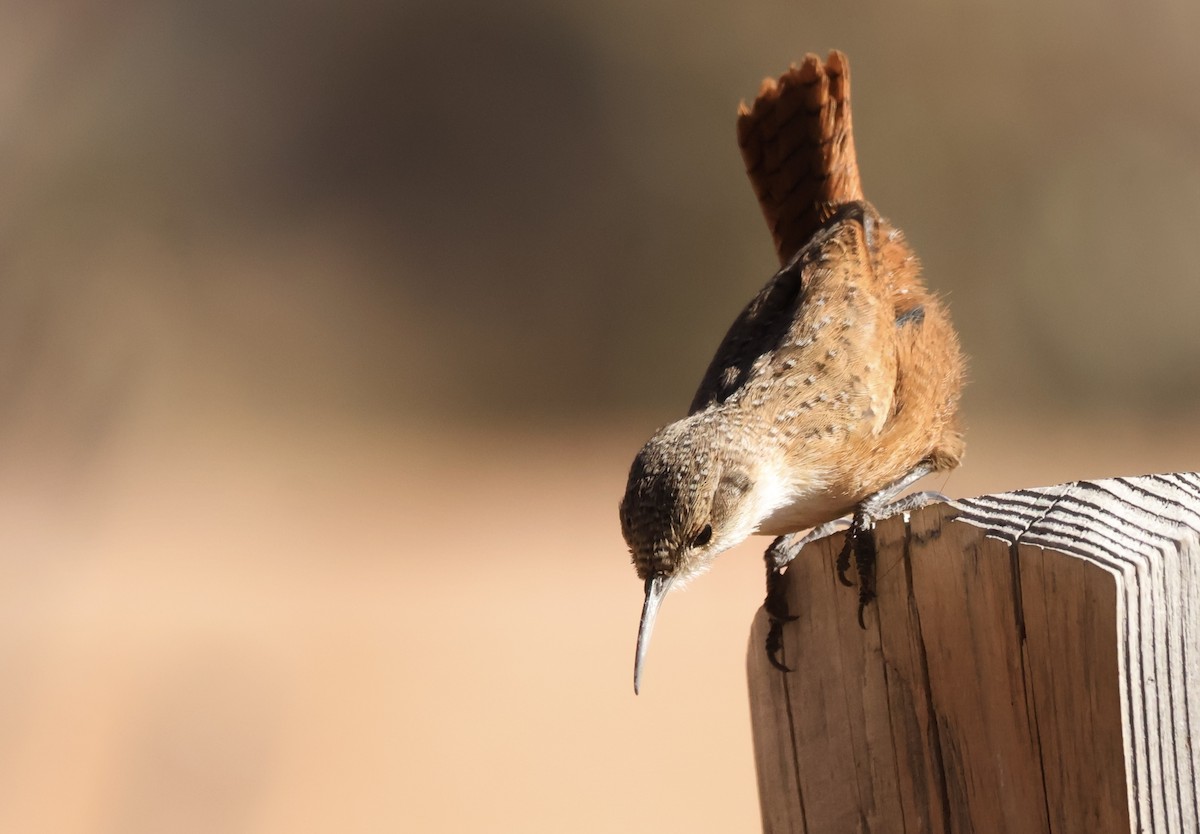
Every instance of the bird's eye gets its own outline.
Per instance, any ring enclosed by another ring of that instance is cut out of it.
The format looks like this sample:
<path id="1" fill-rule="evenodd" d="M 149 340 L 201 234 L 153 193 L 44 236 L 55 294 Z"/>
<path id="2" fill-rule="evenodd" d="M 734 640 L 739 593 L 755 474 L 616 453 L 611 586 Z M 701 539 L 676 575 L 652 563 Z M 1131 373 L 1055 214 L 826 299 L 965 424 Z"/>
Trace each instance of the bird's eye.
<path id="1" fill-rule="evenodd" d="M 693 540 L 693 546 L 698 547 L 702 547 L 706 545 L 711 541 L 713 533 L 712 524 L 706 524 L 699 532 Z"/>

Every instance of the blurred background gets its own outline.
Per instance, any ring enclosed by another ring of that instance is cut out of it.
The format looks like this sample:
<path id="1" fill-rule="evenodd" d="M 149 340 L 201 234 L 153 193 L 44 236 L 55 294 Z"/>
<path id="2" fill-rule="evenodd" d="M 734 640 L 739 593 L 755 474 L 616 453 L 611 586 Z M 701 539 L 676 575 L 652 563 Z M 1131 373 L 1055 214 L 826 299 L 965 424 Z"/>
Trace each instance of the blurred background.
<path id="1" fill-rule="evenodd" d="M 966 465 L 929 486 L 957 496 L 1081 478 L 1200 468 L 1197 222 L 1200 218 L 1200 5 L 1182 2 L 993 4 L 604 2 L 417 0 L 395 3 L 11 1 L 0 5 L 0 830 L 57 832 L 750 831 L 759 827 L 744 677 L 745 639 L 762 594 L 761 539 L 743 545 L 663 610 L 640 699 L 629 680 L 641 593 L 618 530 L 616 507 L 632 455 L 654 428 L 681 415 L 726 325 L 773 271 L 773 251 L 733 139 L 736 105 L 806 52 L 842 48 L 852 57 L 857 141 L 868 197 L 909 235 L 932 285 L 948 298 L 971 361 Z"/>

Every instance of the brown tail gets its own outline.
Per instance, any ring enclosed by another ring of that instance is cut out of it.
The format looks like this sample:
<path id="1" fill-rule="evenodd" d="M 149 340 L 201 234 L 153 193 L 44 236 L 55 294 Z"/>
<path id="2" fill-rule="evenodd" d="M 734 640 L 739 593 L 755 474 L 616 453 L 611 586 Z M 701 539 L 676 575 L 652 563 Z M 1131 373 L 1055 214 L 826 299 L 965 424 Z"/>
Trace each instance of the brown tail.
<path id="1" fill-rule="evenodd" d="M 837 205 L 863 198 L 852 132 L 848 58 L 835 49 L 824 64 L 818 56 L 809 53 L 799 67 L 793 66 L 777 81 L 766 78 L 752 106 L 741 103 L 738 118 L 738 140 L 751 182 L 771 231 L 782 264 L 790 260 Z"/>

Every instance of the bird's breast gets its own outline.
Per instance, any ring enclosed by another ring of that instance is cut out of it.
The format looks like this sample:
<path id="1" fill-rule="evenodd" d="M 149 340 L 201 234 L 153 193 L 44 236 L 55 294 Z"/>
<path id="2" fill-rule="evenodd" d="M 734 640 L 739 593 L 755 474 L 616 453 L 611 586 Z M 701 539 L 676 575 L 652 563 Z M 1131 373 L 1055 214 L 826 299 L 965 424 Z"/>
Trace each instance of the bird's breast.
<path id="1" fill-rule="evenodd" d="M 771 536 L 778 536 L 809 529 L 818 525 L 848 515 L 853 509 L 853 502 L 825 493 L 819 493 L 807 496 L 788 504 L 778 507 L 762 520 L 759 526 L 758 533 Z"/>
<path id="2" fill-rule="evenodd" d="M 847 514 L 853 507 L 852 500 L 831 493 L 832 474 L 806 466 L 803 471 L 790 471 L 783 465 L 766 468 L 760 475 L 759 521 L 755 532 L 765 535 L 777 536 L 807 529 Z"/>

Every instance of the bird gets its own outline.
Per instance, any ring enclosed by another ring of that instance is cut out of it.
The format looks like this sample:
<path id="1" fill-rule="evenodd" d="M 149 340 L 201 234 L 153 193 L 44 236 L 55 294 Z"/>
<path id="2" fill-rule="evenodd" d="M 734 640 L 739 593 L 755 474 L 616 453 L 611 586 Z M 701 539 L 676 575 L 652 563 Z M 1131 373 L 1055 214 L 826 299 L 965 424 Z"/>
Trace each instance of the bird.
<path id="1" fill-rule="evenodd" d="M 860 610 L 869 602 L 873 522 L 938 496 L 930 492 L 897 501 L 896 497 L 922 477 L 958 467 L 965 448 L 957 417 L 966 364 L 944 302 L 924 286 L 920 264 L 901 232 L 864 199 L 852 130 L 849 61 L 836 49 L 825 60 L 811 53 L 777 79 L 766 78 L 753 104 L 738 108 L 737 137 L 748 175 L 770 231 L 781 266 L 736 318 L 716 350 L 685 416 L 655 431 L 633 459 L 619 513 L 622 532 L 645 592 L 634 663 L 634 690 L 640 691 L 647 648 L 664 596 L 708 569 L 719 554 L 757 533 L 777 537 L 767 551 L 767 609 L 773 623 L 766 650 L 776 667 L 782 621 L 792 618 L 780 602 L 778 578 L 806 543 L 849 525 L 837 572 L 844 583 L 851 551 L 858 565 Z"/>

